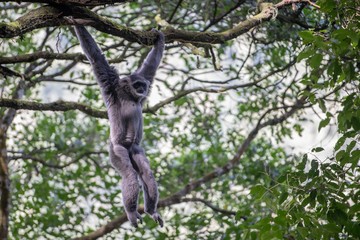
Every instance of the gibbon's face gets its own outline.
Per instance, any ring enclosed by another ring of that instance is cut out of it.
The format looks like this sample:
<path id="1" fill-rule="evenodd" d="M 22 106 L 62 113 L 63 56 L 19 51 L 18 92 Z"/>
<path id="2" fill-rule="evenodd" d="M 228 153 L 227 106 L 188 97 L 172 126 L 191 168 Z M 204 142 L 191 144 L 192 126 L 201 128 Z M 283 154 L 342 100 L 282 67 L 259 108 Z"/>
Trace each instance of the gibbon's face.
<path id="1" fill-rule="evenodd" d="M 148 82 L 144 79 L 142 80 L 136 80 L 132 82 L 132 86 L 134 90 L 135 90 L 137 94 L 142 95 L 147 95 L 148 89 L 148 84 L 145 82 Z"/>
<path id="2" fill-rule="evenodd" d="M 133 75 L 133 76 L 128 77 L 126 82 L 127 82 L 125 89 L 125 91 L 129 93 L 131 95 L 136 99 L 142 99 L 148 96 L 149 90 L 150 82 L 148 81 L 144 78 L 140 76 Z"/>

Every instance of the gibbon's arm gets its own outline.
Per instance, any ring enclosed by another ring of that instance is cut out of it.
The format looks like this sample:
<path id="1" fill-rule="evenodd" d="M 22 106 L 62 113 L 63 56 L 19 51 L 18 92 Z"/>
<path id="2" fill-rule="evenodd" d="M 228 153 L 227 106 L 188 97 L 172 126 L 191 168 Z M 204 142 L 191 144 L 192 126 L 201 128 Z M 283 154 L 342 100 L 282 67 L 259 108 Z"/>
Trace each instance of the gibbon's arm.
<path id="1" fill-rule="evenodd" d="M 158 34 L 158 38 L 154 46 L 147 56 L 140 68 L 136 71 L 136 73 L 144 77 L 144 78 L 152 83 L 157 69 L 158 68 L 162 58 L 164 50 L 165 44 L 165 38 L 162 32 L 154 29 L 151 31 L 159 33 Z"/>
<path id="2" fill-rule="evenodd" d="M 98 46 L 90 34 L 84 26 L 74 26 L 76 34 L 80 42 L 82 48 L 92 67 L 97 80 L 101 88 L 104 98 L 105 102 L 108 102 L 109 98 L 114 92 L 116 81 L 118 79 L 118 75 L 116 71 L 111 67 Z"/>

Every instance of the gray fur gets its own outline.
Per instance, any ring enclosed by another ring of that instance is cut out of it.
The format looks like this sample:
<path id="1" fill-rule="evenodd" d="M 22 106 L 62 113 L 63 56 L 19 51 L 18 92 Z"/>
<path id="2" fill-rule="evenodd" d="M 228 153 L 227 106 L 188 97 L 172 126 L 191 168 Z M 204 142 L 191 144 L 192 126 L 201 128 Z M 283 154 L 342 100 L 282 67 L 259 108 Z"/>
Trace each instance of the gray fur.
<path id="1" fill-rule="evenodd" d="M 154 177 L 144 151 L 140 146 L 143 132 L 143 126 L 142 109 L 144 100 L 147 97 L 157 69 L 160 63 L 164 49 L 164 36 L 160 31 L 152 30 L 158 33 L 158 37 L 157 42 L 144 61 L 141 67 L 133 74 L 127 77 L 120 79 L 114 68 L 110 66 L 94 40 L 88 32 L 83 26 L 75 26 L 75 31 L 84 52 L 91 64 L 95 75 L 100 86 L 102 95 L 106 105 L 110 124 L 110 161 L 114 168 L 119 172 L 122 177 L 122 193 L 124 206 L 129 220 L 136 228 L 138 220 L 142 222 L 141 216 L 137 211 L 139 188 L 138 177 L 142 184 L 144 194 L 145 212 L 149 214 L 160 226 L 163 226 L 163 221 L 157 212 L 158 194 L 157 184 Z"/>

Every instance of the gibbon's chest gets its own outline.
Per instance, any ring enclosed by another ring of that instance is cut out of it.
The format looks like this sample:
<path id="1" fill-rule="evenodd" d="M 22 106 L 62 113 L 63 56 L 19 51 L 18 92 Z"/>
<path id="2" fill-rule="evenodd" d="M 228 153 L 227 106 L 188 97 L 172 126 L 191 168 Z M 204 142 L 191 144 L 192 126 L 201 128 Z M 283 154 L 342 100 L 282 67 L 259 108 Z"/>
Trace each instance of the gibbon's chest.
<path id="1" fill-rule="evenodd" d="M 142 107 L 140 103 L 132 101 L 121 101 L 116 104 L 114 104 L 110 107 L 109 111 L 109 115 L 113 118 L 120 120 L 137 118 L 141 118 L 142 114 Z"/>

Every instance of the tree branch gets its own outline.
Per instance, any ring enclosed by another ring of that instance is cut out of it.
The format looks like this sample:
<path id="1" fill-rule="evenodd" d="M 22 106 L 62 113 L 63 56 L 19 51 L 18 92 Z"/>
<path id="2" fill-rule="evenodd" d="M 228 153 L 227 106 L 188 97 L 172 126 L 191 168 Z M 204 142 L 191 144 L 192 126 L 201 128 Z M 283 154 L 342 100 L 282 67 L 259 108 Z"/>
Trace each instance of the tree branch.
<path id="1" fill-rule="evenodd" d="M 7 57 L 0 57 L 0 64 L 10 64 L 26 62 L 31 62 L 35 61 L 39 59 L 54 60 L 74 60 L 78 61 L 83 60 L 87 60 L 87 59 L 84 54 L 78 53 L 68 54 L 70 53 L 55 53 L 43 51 L 39 52 L 37 52 L 28 54 L 18 55 Z"/>
<path id="2" fill-rule="evenodd" d="M 6 150 L 6 134 L 5 130 L 1 127 L 0 128 L 0 194 L 0 239 L 7 239 L 8 234 L 9 220 L 9 214 L 10 194 L 10 182 L 8 166 L 8 162 Z"/>
<path id="3" fill-rule="evenodd" d="M 20 159 L 25 160 L 29 160 L 42 164 L 43 166 L 58 169 L 62 169 L 69 166 L 74 163 L 78 162 L 79 161 L 85 157 L 95 154 L 98 155 L 103 154 L 107 154 L 107 152 L 105 151 L 99 152 L 101 151 L 97 152 L 86 152 L 79 155 L 79 156 L 72 160 L 68 162 L 61 165 L 53 164 L 46 161 L 35 156 L 24 154 L 18 155 L 20 156 L 15 156 L 9 157 L 9 160 L 18 160 Z M 58 162 L 60 162 L 59 158 L 55 160 Z"/>
<path id="4" fill-rule="evenodd" d="M 129 2 L 134 1 L 132 0 L 35 0 L 15 1 L 6 1 L 0 0 L 0 2 L 22 2 L 37 3 L 56 4 L 71 4 L 77 6 L 96 6 L 110 4 Z"/>
<path id="5" fill-rule="evenodd" d="M 156 33 L 149 31 L 140 31 L 125 27 L 117 24 L 100 16 L 85 8 L 73 6 L 57 5 L 59 6 L 44 6 L 29 12 L 15 21 L 8 23 L 0 23 L 0 38 L 10 38 L 21 35 L 38 28 L 73 25 L 73 21 L 69 21 L 66 17 L 73 16 L 77 20 L 76 22 L 94 27 L 98 30 L 112 35 L 121 37 L 131 42 L 136 42 L 141 44 L 150 45 L 154 44 L 157 37 Z M 260 3 L 261 12 L 258 14 L 249 18 L 230 29 L 219 33 L 211 32 L 196 32 L 180 30 L 170 27 L 167 28 L 163 31 L 166 37 L 166 42 L 172 42 L 176 41 L 198 43 L 208 43 L 213 44 L 222 43 L 235 38 L 247 32 L 254 27 L 259 25 L 263 22 L 270 20 L 277 12 L 275 8 L 281 8 L 292 3 L 294 1 L 283 1 L 275 5 L 268 3 Z M 304 2 L 309 3 L 309 1 L 304 0 L 296 2 Z"/>
<path id="6" fill-rule="evenodd" d="M 4 99 L 0 99 L 0 107 L 6 107 L 16 109 L 38 110 L 39 111 L 63 111 L 78 110 L 87 114 L 94 117 L 101 118 L 107 118 L 107 112 L 105 111 L 97 110 L 83 104 L 74 102 L 58 101 L 50 103 L 42 103 L 12 99 L 8 99 L 2 98 Z"/>
<path id="7" fill-rule="evenodd" d="M 22 75 L 6 67 L 0 65 L 0 75 L 1 75 L 6 78 L 6 77 L 10 76 L 8 77 L 14 77 L 12 76 L 18 77 L 22 77 Z M 0 63 L 1 65 L 1 61 Z"/>
<path id="8" fill-rule="evenodd" d="M 87 61 L 87 59 L 85 55 L 81 53 L 56 53 L 44 51 L 40 51 L 40 52 L 31 53 L 27 54 L 12 56 L 5 57 L 0 57 L 0 64 L 11 64 L 18 63 L 31 62 L 35 61 L 39 59 L 54 60 L 64 60 L 83 61 Z M 125 59 L 121 57 L 119 58 L 111 59 L 107 62 L 112 63 L 118 63 L 124 60 Z"/>

